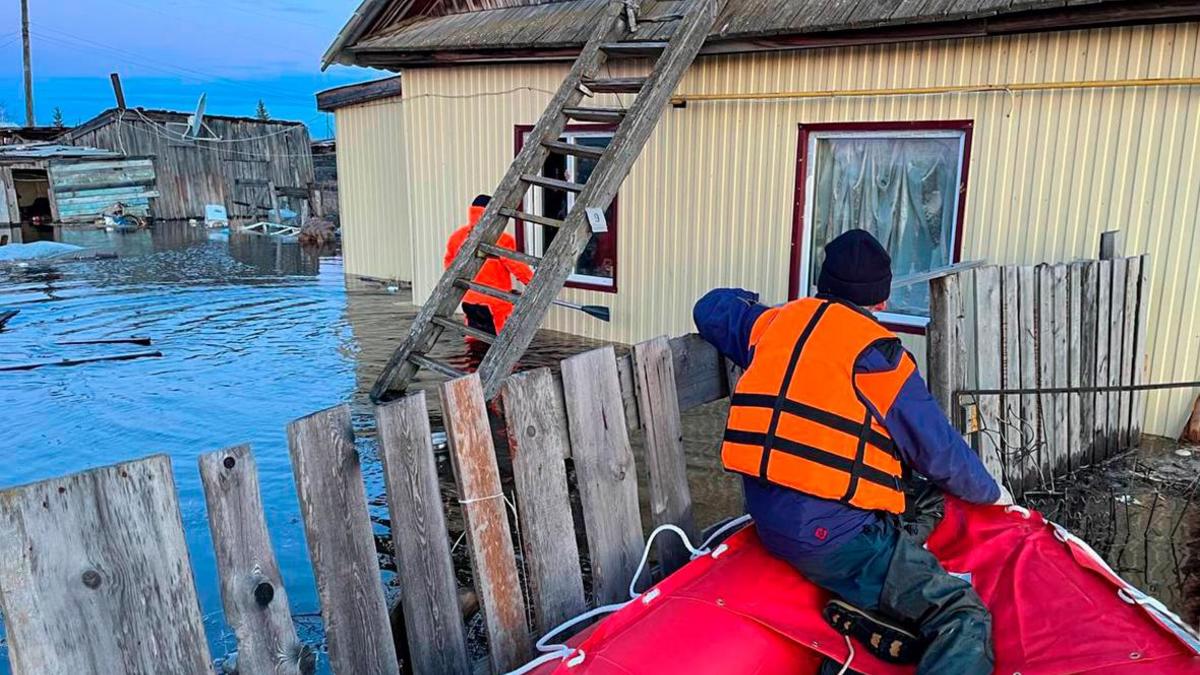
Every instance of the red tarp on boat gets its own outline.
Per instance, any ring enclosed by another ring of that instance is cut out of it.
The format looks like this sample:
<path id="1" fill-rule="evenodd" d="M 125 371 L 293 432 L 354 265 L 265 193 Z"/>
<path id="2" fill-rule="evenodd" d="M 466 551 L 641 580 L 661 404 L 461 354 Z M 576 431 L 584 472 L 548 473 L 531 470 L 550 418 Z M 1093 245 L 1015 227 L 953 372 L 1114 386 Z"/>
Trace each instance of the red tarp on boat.
<path id="1" fill-rule="evenodd" d="M 997 507 L 978 507 L 947 498 L 947 515 L 927 543 L 949 572 L 970 574 L 971 582 L 993 614 L 997 673 L 1028 675 L 1071 673 L 1200 673 L 1200 641 L 1172 619 L 1163 607 L 1119 579 L 1086 545 L 1034 513 L 1009 512 Z M 578 649 L 566 660 L 543 665 L 536 673 L 689 673 L 773 675 L 815 672 L 824 654 L 844 663 L 848 655 L 847 643 L 820 617 L 827 595 L 763 549 L 751 526 L 733 536 L 712 554 L 697 559 L 631 603 L 569 642 Z M 914 669 L 887 664 L 858 648 L 850 667 L 870 675 L 909 673 Z"/>

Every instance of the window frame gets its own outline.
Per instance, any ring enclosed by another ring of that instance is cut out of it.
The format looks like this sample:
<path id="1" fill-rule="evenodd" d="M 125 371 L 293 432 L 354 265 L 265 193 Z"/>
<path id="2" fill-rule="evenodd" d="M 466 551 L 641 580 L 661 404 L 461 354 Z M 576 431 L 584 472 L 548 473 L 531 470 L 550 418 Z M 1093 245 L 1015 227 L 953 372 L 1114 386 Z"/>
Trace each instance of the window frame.
<path id="1" fill-rule="evenodd" d="M 590 277 L 577 274 L 573 271 L 564 285 L 569 288 L 595 291 L 614 294 L 618 293 L 619 262 L 620 255 L 618 229 L 619 194 L 613 198 L 610 208 L 612 216 L 607 223 L 609 232 L 614 238 L 613 246 L 614 252 L 613 276 L 610 283 L 592 281 L 601 277 Z M 618 127 L 614 124 L 567 124 L 563 130 L 563 134 L 615 134 Z M 524 148 L 526 135 L 534 130 L 534 125 L 514 125 L 514 158 Z M 517 250 L 526 253 L 531 253 L 527 248 L 526 223 L 519 219 L 514 219 Z M 539 188 L 531 188 L 531 192 Z"/>
<path id="2" fill-rule="evenodd" d="M 815 187 L 809 159 L 818 139 L 834 137 L 911 136 L 920 138 L 940 134 L 961 136 L 958 196 L 950 264 L 961 262 L 963 238 L 974 124 L 974 120 L 928 120 L 900 122 L 859 122 L 799 124 L 791 249 L 789 265 L 788 298 L 794 300 L 807 295 L 806 280 L 810 277 L 811 241 L 810 228 L 805 227 L 811 220 L 814 203 L 812 192 Z M 920 335 L 925 335 L 929 319 L 881 311 L 878 318 L 885 326 L 894 331 Z"/>

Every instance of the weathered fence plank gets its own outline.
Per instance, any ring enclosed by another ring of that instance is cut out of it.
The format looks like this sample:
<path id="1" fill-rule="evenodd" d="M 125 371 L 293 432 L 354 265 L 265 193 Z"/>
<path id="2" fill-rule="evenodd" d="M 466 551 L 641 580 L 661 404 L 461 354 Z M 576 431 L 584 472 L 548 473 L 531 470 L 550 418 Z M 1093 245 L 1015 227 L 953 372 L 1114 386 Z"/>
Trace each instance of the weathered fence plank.
<path id="1" fill-rule="evenodd" d="M 678 526 L 695 542 L 697 533 L 692 512 L 692 500 L 687 478 L 686 458 L 684 454 L 682 424 L 676 392 L 672 353 L 667 337 L 660 337 L 635 345 L 633 353 L 639 408 L 645 432 L 646 457 L 649 470 L 650 509 L 653 527 L 670 524 Z M 669 574 L 690 561 L 690 553 L 682 542 L 672 537 L 659 538 L 657 552 L 664 574 Z"/>
<path id="2" fill-rule="evenodd" d="M 375 409 L 381 458 L 383 465 L 403 614 L 412 673 L 470 673 L 464 629 L 457 600 L 458 595 L 439 484 L 435 454 L 432 446 L 425 392 L 419 392 Z"/>
<path id="3" fill-rule="evenodd" d="M 211 661 L 192 575 L 169 458 L 161 455 L 0 491 L 0 607 L 5 617 L 11 667 L 16 675 L 80 675 L 86 673 L 211 673 Z"/>
<path id="4" fill-rule="evenodd" d="M 358 452 L 354 445 L 349 406 L 342 405 L 291 422 L 287 428 L 292 465 L 325 626 L 331 667 L 335 673 L 399 674 L 399 667 L 390 627 L 368 511 Z"/>
<path id="5" fill-rule="evenodd" d="M 1074 388 L 1081 388 L 1081 366 L 1083 353 L 1085 349 L 1082 336 L 1083 321 L 1082 316 L 1083 276 L 1085 263 L 1072 263 L 1067 269 L 1068 353 L 1068 366 L 1067 386 Z M 1078 468 L 1080 455 L 1086 448 L 1086 440 L 1082 429 L 1083 419 L 1081 395 L 1077 392 L 1067 396 L 1069 426 L 1067 464 L 1065 468 L 1069 471 Z"/>
<path id="6" fill-rule="evenodd" d="M 951 421 L 959 420 L 959 411 L 955 409 L 953 394 L 965 385 L 965 360 L 960 359 L 962 306 L 961 288 L 959 275 L 949 275 L 930 281 L 930 322 L 928 328 L 928 382 L 932 394 Z"/>
<path id="7" fill-rule="evenodd" d="M 1123 293 L 1123 311 L 1122 358 L 1119 384 L 1127 387 L 1133 384 L 1133 374 L 1139 359 L 1135 351 L 1135 347 L 1138 317 L 1138 289 L 1140 281 L 1142 261 L 1140 257 L 1130 257 L 1125 262 L 1126 272 Z M 1132 447 L 1132 392 L 1125 390 L 1120 393 L 1120 431 L 1119 440 L 1122 448 Z"/>
<path id="8" fill-rule="evenodd" d="M 1080 385 L 1084 388 L 1094 387 L 1097 381 L 1098 371 L 1098 357 L 1099 283 L 1100 262 L 1090 262 L 1083 265 L 1082 271 L 1081 304 Z M 1079 435 L 1081 444 L 1079 457 L 1082 465 L 1092 464 L 1097 458 L 1097 397 L 1095 393 L 1083 393 L 1080 397 L 1081 418 Z"/>
<path id="9" fill-rule="evenodd" d="M 516 566 L 514 547 L 482 388 L 477 374 L 442 383 L 440 390 L 458 491 L 466 529 L 476 590 L 487 627 L 490 659 L 495 672 L 506 672 L 523 664 L 530 654 L 531 644 L 525 614 L 525 604 Z M 624 419 L 618 398 L 617 418 Z"/>
<path id="10" fill-rule="evenodd" d="M 628 599 L 627 587 L 640 559 L 644 543 L 638 502 L 636 465 L 629 441 L 624 417 L 613 349 L 607 347 L 572 357 L 562 362 L 562 374 L 572 452 L 582 504 L 593 577 L 593 590 L 597 604 L 606 604 Z"/>
<path id="11" fill-rule="evenodd" d="M 1124 364 L 1124 324 L 1125 282 L 1128 264 L 1126 259 L 1112 260 L 1112 277 L 1110 323 L 1108 336 L 1110 341 L 1109 352 L 1108 385 L 1114 387 L 1121 384 L 1121 375 Z M 1121 392 L 1112 390 L 1108 395 L 1108 412 L 1106 424 L 1107 451 L 1109 455 L 1116 453 L 1121 447 L 1120 438 L 1123 427 L 1121 413 Z"/>
<path id="12" fill-rule="evenodd" d="M 1054 303 L 1055 288 L 1052 267 L 1048 265 L 1039 265 L 1034 268 L 1037 291 L 1037 302 L 1034 309 L 1035 319 L 1033 339 L 1035 353 L 1038 359 L 1036 381 L 1039 388 L 1053 387 L 1055 374 Z M 1048 470 L 1041 478 L 1052 477 L 1058 454 L 1056 442 L 1054 413 L 1056 396 L 1052 394 L 1042 394 L 1037 397 L 1037 416 L 1033 421 L 1036 426 L 1040 452 L 1035 456 L 1038 467 Z"/>
<path id="13" fill-rule="evenodd" d="M 1103 260 L 1098 262 L 1096 308 L 1097 306 L 1095 387 L 1108 386 L 1109 379 L 1111 315 L 1112 261 Z M 1094 420 L 1095 440 L 1092 461 L 1096 462 L 1108 457 L 1108 439 L 1109 395 L 1103 391 L 1095 394 Z"/>
<path id="14" fill-rule="evenodd" d="M 1055 264 L 1052 269 L 1052 276 L 1054 287 L 1053 328 L 1054 373 L 1052 386 L 1059 388 L 1067 388 L 1069 381 L 1069 352 L 1072 351 L 1069 344 L 1070 320 L 1068 310 L 1070 290 L 1067 264 Z M 1055 456 L 1054 464 L 1050 468 L 1055 472 L 1065 470 L 1069 464 L 1071 431 L 1068 394 L 1054 394 L 1053 399 L 1053 423 L 1050 430 L 1054 433 Z"/>
<path id="15" fill-rule="evenodd" d="M 1138 385 L 1145 383 L 1148 378 L 1148 363 L 1146 351 L 1148 323 L 1149 273 L 1150 258 L 1147 254 L 1140 257 L 1137 303 L 1138 310 L 1134 348 L 1135 360 L 1133 371 L 1133 384 Z M 1130 443 L 1135 446 L 1140 445 L 1145 416 L 1146 392 L 1139 391 L 1134 393 L 1132 402 Z"/>
<path id="16" fill-rule="evenodd" d="M 1027 266 L 1017 268 L 1019 291 L 1019 322 L 1018 329 L 1020 357 L 1020 387 L 1024 389 L 1036 388 L 1039 375 L 1039 365 L 1037 357 L 1037 331 L 1035 307 L 1038 301 L 1036 268 Z M 1022 417 L 1019 421 L 1021 432 L 1021 446 L 1018 451 L 1019 459 L 1017 463 L 1021 483 L 1024 487 L 1036 476 L 1040 465 L 1042 432 L 1040 426 L 1040 409 L 1037 394 L 1024 394 L 1021 398 Z"/>
<path id="17" fill-rule="evenodd" d="M 243 445 L 199 456 L 198 462 L 220 581 L 220 587 L 226 623 L 233 629 L 237 639 L 236 667 L 239 675 L 308 675 L 315 672 L 316 652 L 298 640 L 286 592 L 265 520 L 255 458 L 249 446 Z"/>
<path id="18" fill-rule="evenodd" d="M 1021 387 L 1021 365 L 1020 294 L 1018 268 L 1011 266 L 1002 267 L 1003 314 L 1001 328 L 1003 389 L 1013 389 Z M 1022 401 L 1019 395 L 1005 395 L 1002 399 L 1002 425 L 1006 476 L 1012 487 L 1018 488 L 1023 480 L 1023 474 L 1020 470 L 1024 431 L 1021 426 L 1022 414 Z"/>
<path id="19" fill-rule="evenodd" d="M 981 389 L 999 389 L 1002 385 L 1001 377 L 1000 292 L 1000 268 L 992 265 L 974 270 L 976 301 L 975 319 L 977 387 Z M 999 396 L 980 396 L 977 401 L 980 431 L 977 437 L 976 447 L 989 473 L 998 481 L 1004 481 L 1004 463 L 1002 457 L 1002 434 Z"/>
<path id="20" fill-rule="evenodd" d="M 539 369 L 510 376 L 502 387 L 502 395 L 516 490 L 524 564 L 536 629 L 539 635 L 586 610 L 579 554 L 569 495 L 565 461 L 570 452 L 565 407 L 561 390 L 549 369 Z"/>

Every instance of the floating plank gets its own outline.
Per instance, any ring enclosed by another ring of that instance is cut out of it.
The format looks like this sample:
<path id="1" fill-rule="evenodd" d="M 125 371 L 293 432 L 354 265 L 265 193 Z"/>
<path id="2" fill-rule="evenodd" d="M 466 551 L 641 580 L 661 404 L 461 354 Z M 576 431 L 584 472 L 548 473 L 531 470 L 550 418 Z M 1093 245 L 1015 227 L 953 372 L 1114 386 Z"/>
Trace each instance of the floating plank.
<path id="1" fill-rule="evenodd" d="M 1111 309 L 1108 332 L 1109 342 L 1108 386 L 1113 387 L 1120 386 L 1124 362 L 1124 333 L 1125 281 L 1127 274 L 1128 264 L 1126 259 L 1117 259 L 1112 261 Z M 1115 390 L 1108 393 L 1108 413 L 1106 421 L 1107 450 L 1110 456 L 1124 449 L 1120 439 L 1124 425 L 1121 413 L 1121 393 Z"/>
<path id="2" fill-rule="evenodd" d="M 470 669 L 464 629 L 457 600 L 458 595 L 439 484 L 436 461 L 432 445 L 425 392 L 419 392 L 375 409 L 381 458 L 383 463 L 392 534 L 411 668 L 415 673 L 468 673 Z"/>
<path id="3" fill-rule="evenodd" d="M 1136 332 L 1134 346 L 1135 361 L 1133 371 L 1133 384 L 1138 385 L 1148 382 L 1148 360 L 1146 352 L 1148 324 L 1149 270 L 1150 259 L 1148 255 L 1142 255 L 1139 267 Z M 1134 393 L 1132 402 L 1130 443 L 1135 446 L 1140 445 L 1145 416 L 1146 392 L 1138 391 Z"/>
<path id="4" fill-rule="evenodd" d="M 1120 375 L 1120 384 L 1127 387 L 1133 385 L 1134 373 L 1139 358 L 1135 351 L 1137 325 L 1138 291 L 1141 275 L 1141 257 L 1132 257 L 1125 260 L 1126 271 L 1123 300 L 1123 316 L 1122 355 Z M 1132 447 L 1132 393 L 1126 389 L 1120 393 L 1119 403 L 1120 417 L 1120 444 L 1122 448 Z"/>
<path id="5" fill-rule="evenodd" d="M 232 628 L 237 639 L 237 668 L 239 675 L 310 675 L 315 672 L 316 652 L 299 641 L 293 622 L 285 588 L 271 543 L 264 514 L 255 459 L 249 446 L 243 445 L 199 456 L 198 464 L 206 500 L 209 526 L 215 551 L 226 623 Z"/>
<path id="6" fill-rule="evenodd" d="M 1082 270 L 1081 297 L 1080 357 L 1080 386 L 1084 388 L 1094 387 L 1097 381 L 1098 365 L 1098 341 L 1097 336 L 1099 313 L 1099 284 L 1100 262 L 1090 262 L 1084 264 Z M 1096 415 L 1097 397 L 1096 393 L 1085 393 L 1080 395 L 1080 463 L 1087 466 L 1095 461 L 1097 454 Z"/>
<path id="7" fill-rule="evenodd" d="M 1059 388 L 1067 388 L 1069 381 L 1069 353 L 1070 319 L 1068 312 L 1070 289 L 1068 278 L 1068 267 L 1064 264 L 1056 264 L 1050 269 L 1054 287 L 1053 300 L 1053 351 L 1054 357 L 1052 386 Z M 1066 469 L 1069 464 L 1071 430 L 1069 410 L 1069 399 L 1067 394 L 1054 394 L 1053 399 L 1053 420 L 1048 431 L 1054 435 L 1054 463 L 1049 468 L 1053 471 L 1058 472 Z"/>
<path id="8" fill-rule="evenodd" d="M 1015 389 L 1021 386 L 1020 371 L 1020 301 L 1018 267 L 1007 266 L 1002 268 L 1002 282 L 1003 306 L 1001 341 L 1003 389 Z M 1006 468 L 1006 476 L 1012 487 L 1019 488 L 1023 479 L 1020 467 L 1021 438 L 1023 434 L 1021 424 L 1022 405 L 1020 396 L 1006 394 L 1001 401 L 1002 436 L 1004 445 L 1004 457 Z"/>
<path id="9" fill-rule="evenodd" d="M 538 369 L 513 375 L 503 384 L 502 393 L 516 491 L 524 563 L 537 635 L 544 634 L 554 627 L 586 610 L 579 552 L 569 496 L 565 460 L 571 455 L 562 390 L 549 369 Z"/>
<path id="10" fill-rule="evenodd" d="M 1086 350 L 1082 334 L 1083 324 L 1083 279 L 1086 263 L 1079 262 L 1068 265 L 1067 276 L 1068 342 L 1069 344 L 1067 386 L 1078 389 L 1082 386 L 1081 364 Z M 1086 449 L 1088 440 L 1083 432 L 1082 394 L 1072 393 L 1067 396 L 1069 428 L 1067 462 L 1066 471 L 1072 471 L 1079 468 L 1080 454 Z"/>
<path id="11" fill-rule="evenodd" d="M 10 371 L 29 370 L 50 366 L 72 366 L 107 361 L 123 361 L 144 358 L 155 358 L 164 356 L 159 350 L 117 354 L 75 358 L 63 358 L 58 360 L 37 362 L 22 364 L 0 366 L 0 372 Z"/>
<path id="12" fill-rule="evenodd" d="M 484 396 L 478 374 L 444 382 L 440 387 L 442 408 L 445 413 L 447 432 L 471 558 L 474 582 L 488 631 L 489 654 L 494 672 L 506 672 L 524 664 L 530 653 L 531 643 L 525 616 L 525 603 L 516 567 L 515 555 L 504 495 L 500 480 Z"/>
<path id="13" fill-rule="evenodd" d="M 399 669 L 375 549 L 374 537 L 368 511 L 359 455 L 354 445 L 349 406 L 343 405 L 290 422 L 287 431 L 292 465 L 325 627 L 331 668 L 336 673 L 399 674 Z"/>
<path id="14" fill-rule="evenodd" d="M 979 389 L 997 389 L 1002 387 L 1000 322 L 998 314 L 1003 310 L 1000 300 L 1001 269 L 994 265 L 974 270 L 976 334 L 977 384 Z M 1000 396 L 982 396 L 977 401 L 980 424 L 976 447 L 985 466 L 996 481 L 1004 481 L 1004 465 L 1002 457 L 1002 430 L 1000 424 Z"/>
<path id="15" fill-rule="evenodd" d="M 686 460 L 684 452 L 682 424 L 676 391 L 672 352 L 667 337 L 658 337 L 634 346 L 633 353 L 639 409 L 645 433 L 646 459 L 649 471 L 650 513 L 653 527 L 671 524 L 681 528 L 694 542 L 698 542 L 692 510 L 692 500 L 688 484 Z M 656 553 L 666 576 L 690 561 L 690 551 L 675 537 L 660 538 Z"/>
<path id="16" fill-rule="evenodd" d="M 636 466 L 626 427 L 613 348 L 607 347 L 565 359 L 561 365 L 571 445 L 581 499 L 593 576 L 593 592 L 598 605 L 628 600 L 628 585 L 638 565 L 644 544 L 638 500 Z"/>
<path id="17" fill-rule="evenodd" d="M 160 455 L 0 491 L 0 609 L 5 617 L 10 663 L 15 675 L 78 675 L 94 673 L 211 673 L 211 662 L 182 526 L 169 457 Z"/>
<path id="18" fill-rule="evenodd" d="M 1096 361 L 1095 387 L 1107 386 L 1109 382 L 1111 315 L 1111 295 L 1113 272 L 1112 260 L 1103 260 L 1098 263 L 1097 284 Z M 1092 460 L 1096 462 L 1108 457 L 1108 438 L 1109 395 L 1104 392 L 1096 392 L 1095 397 L 1094 429 L 1096 438 Z"/>

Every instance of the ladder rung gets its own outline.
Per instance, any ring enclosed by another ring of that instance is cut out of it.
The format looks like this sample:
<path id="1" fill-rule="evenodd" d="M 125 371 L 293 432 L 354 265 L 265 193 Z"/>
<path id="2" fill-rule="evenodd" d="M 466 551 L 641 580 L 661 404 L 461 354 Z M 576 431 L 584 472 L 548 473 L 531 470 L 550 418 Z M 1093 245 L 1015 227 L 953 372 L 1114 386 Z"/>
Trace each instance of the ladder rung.
<path id="1" fill-rule="evenodd" d="M 521 298 L 513 293 L 499 290 L 489 286 L 470 281 L 460 279 L 455 282 L 457 286 L 514 304 Z"/>
<path id="2" fill-rule="evenodd" d="M 413 353 L 408 355 L 408 360 L 418 367 L 434 371 L 446 377 L 453 379 L 466 376 L 467 374 L 439 361 L 420 354 Z"/>
<path id="3" fill-rule="evenodd" d="M 617 78 L 609 78 L 587 79 L 583 80 L 584 85 L 594 92 L 601 93 L 639 93 L 648 79 L 644 77 L 619 77 Z"/>
<path id="4" fill-rule="evenodd" d="M 490 333 L 472 327 L 464 323 L 450 319 L 436 316 L 432 318 L 433 323 L 443 327 L 474 338 L 489 344 L 494 343 L 496 336 Z"/>
<path id="5" fill-rule="evenodd" d="M 555 228 L 562 228 L 565 224 L 563 221 L 539 215 L 511 209 L 504 208 L 500 210 L 501 215 L 527 222 L 531 222 Z"/>
<path id="6" fill-rule="evenodd" d="M 652 56 L 660 53 L 667 48 L 669 43 L 665 41 L 632 41 L 628 42 L 622 42 L 606 43 L 601 47 L 608 55 L 617 57 L 638 56 Z"/>
<path id="7" fill-rule="evenodd" d="M 682 20 L 685 16 L 682 14 L 677 13 L 673 14 L 665 14 L 657 16 L 638 17 L 638 21 L 642 23 L 663 23 Z"/>
<path id="8" fill-rule="evenodd" d="M 604 153 L 604 149 L 588 145 L 567 143 L 559 141 L 545 141 L 542 145 L 552 152 L 562 155 L 572 155 L 592 159 L 600 159 Z"/>
<path id="9" fill-rule="evenodd" d="M 522 180 L 527 183 L 550 189 L 573 192 L 582 192 L 585 186 L 577 183 L 528 174 L 522 176 Z"/>
<path id="10" fill-rule="evenodd" d="M 490 256 L 503 257 L 535 267 L 541 262 L 541 258 L 511 249 L 490 244 L 480 243 L 479 248 L 480 252 Z"/>
<path id="11" fill-rule="evenodd" d="M 625 118 L 627 110 L 619 108 L 592 108 L 570 107 L 563 109 L 563 113 L 574 120 L 607 123 L 618 123 Z"/>

